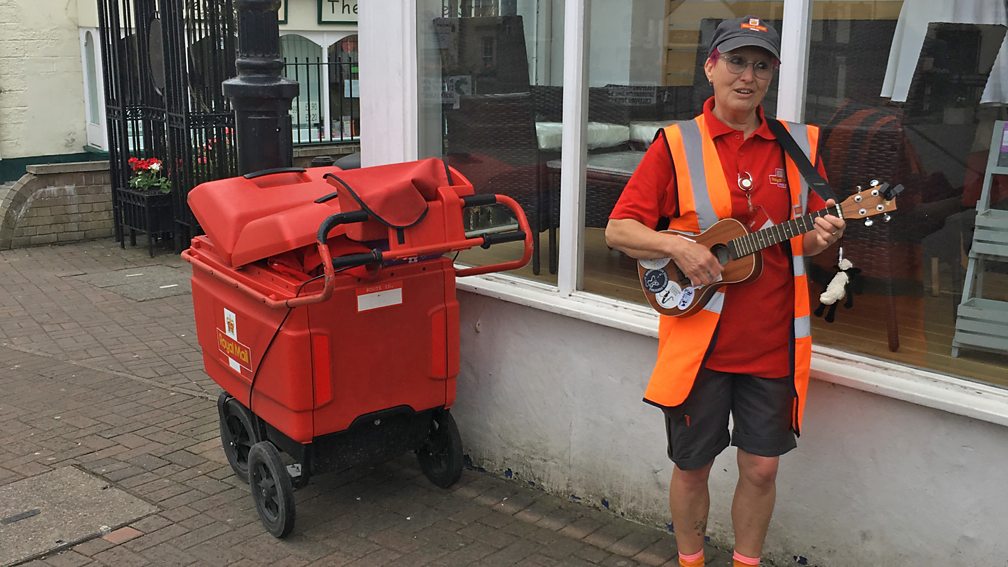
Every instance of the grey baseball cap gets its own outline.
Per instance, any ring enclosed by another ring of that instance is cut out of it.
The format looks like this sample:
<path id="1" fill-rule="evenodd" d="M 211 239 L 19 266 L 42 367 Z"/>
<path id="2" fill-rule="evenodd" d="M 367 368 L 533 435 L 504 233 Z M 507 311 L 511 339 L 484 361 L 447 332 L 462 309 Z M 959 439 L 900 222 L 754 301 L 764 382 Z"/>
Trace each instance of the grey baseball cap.
<path id="1" fill-rule="evenodd" d="M 740 18 L 726 20 L 718 25 L 713 35 L 708 55 L 716 48 L 720 53 L 728 52 L 741 47 L 750 46 L 761 48 L 771 53 L 775 58 L 780 59 L 780 37 L 778 32 L 764 20 L 753 16 L 747 16 Z"/>

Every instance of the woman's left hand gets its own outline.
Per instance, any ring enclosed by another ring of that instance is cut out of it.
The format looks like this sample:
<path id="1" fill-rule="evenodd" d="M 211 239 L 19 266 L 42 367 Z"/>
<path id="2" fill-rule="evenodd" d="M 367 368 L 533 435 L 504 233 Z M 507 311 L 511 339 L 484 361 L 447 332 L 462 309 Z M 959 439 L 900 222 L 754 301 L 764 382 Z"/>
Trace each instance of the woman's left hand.
<path id="1" fill-rule="evenodd" d="M 818 217 L 814 220 L 815 226 L 813 230 L 805 235 L 803 246 L 806 255 L 816 255 L 838 241 L 842 238 L 846 225 L 843 219 L 833 215 L 827 215 L 823 217 Z M 835 202 L 832 198 L 826 201 L 827 207 L 835 206 Z"/>

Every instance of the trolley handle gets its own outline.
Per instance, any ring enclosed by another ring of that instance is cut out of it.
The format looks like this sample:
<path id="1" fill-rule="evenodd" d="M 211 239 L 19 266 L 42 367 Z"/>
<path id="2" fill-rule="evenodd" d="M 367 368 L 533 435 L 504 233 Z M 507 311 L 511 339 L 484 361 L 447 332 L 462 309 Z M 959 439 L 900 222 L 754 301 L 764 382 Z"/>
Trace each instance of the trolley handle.
<path id="1" fill-rule="evenodd" d="M 463 207 L 467 207 L 491 205 L 497 203 L 497 196 L 494 194 L 474 194 L 462 197 Z"/>
<path id="2" fill-rule="evenodd" d="M 526 232 L 519 230 L 515 231 L 501 233 L 487 234 L 482 236 L 484 242 L 481 245 L 482 248 L 487 249 L 491 246 L 497 244 L 508 242 L 524 241 Z"/>
<path id="3" fill-rule="evenodd" d="M 304 173 L 306 169 L 297 167 L 281 167 L 279 168 L 274 168 L 261 170 L 244 174 L 243 177 L 249 180 L 268 175 L 283 173 Z"/>
<path id="4" fill-rule="evenodd" d="M 330 216 L 323 221 L 318 230 L 317 237 L 318 244 L 325 244 L 329 232 L 338 225 L 352 223 L 367 221 L 369 217 L 368 213 L 362 210 L 343 213 L 338 213 Z"/>
<path id="5" fill-rule="evenodd" d="M 461 277 L 475 275 L 520 268 L 526 265 L 532 257 L 532 233 L 525 214 L 520 205 L 513 199 L 504 195 L 484 194 L 482 195 L 471 195 L 461 198 L 464 207 L 492 204 L 500 204 L 510 209 L 519 224 L 518 230 L 509 232 L 483 235 L 480 246 L 484 248 L 504 242 L 524 241 L 523 254 L 521 258 L 515 260 L 482 266 L 477 266 L 456 270 L 456 276 Z"/>
<path id="6" fill-rule="evenodd" d="M 334 269 L 341 269 L 359 266 L 374 263 L 381 263 L 383 259 L 383 251 L 374 249 L 367 253 L 360 253 L 337 257 L 330 262 Z"/>

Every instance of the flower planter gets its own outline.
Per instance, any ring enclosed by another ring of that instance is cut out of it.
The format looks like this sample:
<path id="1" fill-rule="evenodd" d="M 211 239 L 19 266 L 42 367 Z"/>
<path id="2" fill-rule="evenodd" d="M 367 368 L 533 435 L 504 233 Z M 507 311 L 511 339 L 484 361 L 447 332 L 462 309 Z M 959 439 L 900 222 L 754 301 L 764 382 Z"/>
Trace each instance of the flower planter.
<path id="1" fill-rule="evenodd" d="M 119 206 L 120 224 L 124 232 L 123 238 L 120 244 L 125 248 L 125 230 L 129 231 L 130 244 L 135 247 L 137 232 L 147 233 L 149 253 L 152 258 L 154 254 L 154 242 L 156 238 L 168 237 L 172 233 L 173 225 L 172 202 L 170 193 L 141 191 L 136 189 L 119 187 L 115 189 Z"/>

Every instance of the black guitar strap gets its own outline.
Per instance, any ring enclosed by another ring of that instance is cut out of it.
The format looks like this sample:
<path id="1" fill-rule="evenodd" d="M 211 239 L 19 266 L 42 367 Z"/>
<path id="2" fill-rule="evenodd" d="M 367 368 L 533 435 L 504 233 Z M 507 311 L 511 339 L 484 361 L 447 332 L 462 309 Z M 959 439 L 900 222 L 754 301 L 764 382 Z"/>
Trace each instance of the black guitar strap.
<path id="1" fill-rule="evenodd" d="M 838 198 L 827 182 L 819 173 L 785 127 L 778 120 L 767 118 L 767 124 L 771 131 L 776 137 L 780 145 L 796 164 L 801 174 L 809 185 L 823 200 L 832 199 L 839 202 Z"/>

